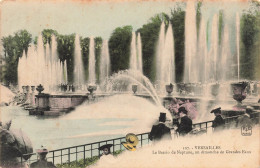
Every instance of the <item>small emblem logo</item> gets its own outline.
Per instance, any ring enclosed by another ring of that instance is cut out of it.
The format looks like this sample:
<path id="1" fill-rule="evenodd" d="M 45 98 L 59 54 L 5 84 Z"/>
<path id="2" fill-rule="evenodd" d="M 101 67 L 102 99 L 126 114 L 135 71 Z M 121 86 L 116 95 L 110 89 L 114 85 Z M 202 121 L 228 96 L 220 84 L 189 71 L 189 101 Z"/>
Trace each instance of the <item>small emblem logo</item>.
<path id="1" fill-rule="evenodd" d="M 250 126 L 245 125 L 241 127 L 241 135 L 244 136 L 251 136 L 252 134 L 252 127 Z"/>

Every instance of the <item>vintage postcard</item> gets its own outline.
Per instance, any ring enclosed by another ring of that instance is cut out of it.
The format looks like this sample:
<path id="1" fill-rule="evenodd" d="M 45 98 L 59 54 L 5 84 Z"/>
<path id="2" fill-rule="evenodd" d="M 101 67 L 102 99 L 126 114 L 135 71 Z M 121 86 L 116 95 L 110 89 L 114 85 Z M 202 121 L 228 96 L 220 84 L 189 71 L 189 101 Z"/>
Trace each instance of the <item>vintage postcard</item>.
<path id="1" fill-rule="evenodd" d="M 232 168 L 247 167 L 260 168 L 260 134 L 259 130 L 260 92 L 260 0 L 236 0 L 232 1 L 194 0 L 66 0 L 0 0 L 0 79 L 1 83 L 0 94 L 0 168 L 36 167 L 81 168 L 90 167 L 147 168 L 170 167 L 228 167 Z"/>

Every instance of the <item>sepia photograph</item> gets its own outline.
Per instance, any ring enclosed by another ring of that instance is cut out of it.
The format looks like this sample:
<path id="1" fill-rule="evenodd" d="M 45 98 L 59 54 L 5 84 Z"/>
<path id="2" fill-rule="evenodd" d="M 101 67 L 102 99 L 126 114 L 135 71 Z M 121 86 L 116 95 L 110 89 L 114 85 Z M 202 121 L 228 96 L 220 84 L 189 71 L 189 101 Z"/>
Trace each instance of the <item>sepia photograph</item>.
<path id="1" fill-rule="evenodd" d="M 0 168 L 158 168 L 246 168 L 260 168 L 260 0 L 89 0 L 0 0 Z"/>

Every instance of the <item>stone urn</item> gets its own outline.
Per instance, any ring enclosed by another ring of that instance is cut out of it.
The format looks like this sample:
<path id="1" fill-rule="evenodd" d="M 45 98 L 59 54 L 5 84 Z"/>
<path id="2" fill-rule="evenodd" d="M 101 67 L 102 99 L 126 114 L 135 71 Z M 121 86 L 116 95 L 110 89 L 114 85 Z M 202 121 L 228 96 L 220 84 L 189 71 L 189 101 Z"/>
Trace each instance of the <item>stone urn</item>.
<path id="1" fill-rule="evenodd" d="M 42 85 L 40 85 L 42 84 L 38 85 L 36 89 L 38 92 L 38 94 L 42 94 L 41 93 L 44 89 Z"/>
<path id="2" fill-rule="evenodd" d="M 33 94 L 35 90 L 35 86 L 31 86 L 31 90 Z"/>
<path id="3" fill-rule="evenodd" d="M 137 86 L 139 85 L 132 85 L 132 90 L 134 94 L 137 92 Z"/>
<path id="4" fill-rule="evenodd" d="M 217 84 L 213 84 L 211 87 L 211 94 L 216 97 L 219 93 L 220 84 L 216 83 Z"/>
<path id="5" fill-rule="evenodd" d="M 23 92 L 24 93 L 26 93 L 26 86 L 22 86 Z"/>
<path id="6" fill-rule="evenodd" d="M 235 83 L 232 83 L 231 85 L 233 92 L 233 99 L 234 99 L 239 103 L 237 104 L 242 104 L 242 102 L 246 97 L 247 93 L 246 92 L 246 88 L 248 84 L 247 82 L 239 82 Z"/>
<path id="7" fill-rule="evenodd" d="M 92 93 L 97 90 L 97 86 L 95 85 L 89 85 L 87 89 L 90 93 L 90 94 L 94 94 Z"/>
<path id="8" fill-rule="evenodd" d="M 166 93 L 167 91 L 168 95 L 172 95 L 171 94 L 173 91 L 173 86 L 174 88 L 173 84 L 170 83 L 169 85 L 166 85 Z"/>
<path id="9" fill-rule="evenodd" d="M 29 93 L 29 90 L 30 88 L 28 84 L 26 87 L 25 85 L 26 93 Z"/>

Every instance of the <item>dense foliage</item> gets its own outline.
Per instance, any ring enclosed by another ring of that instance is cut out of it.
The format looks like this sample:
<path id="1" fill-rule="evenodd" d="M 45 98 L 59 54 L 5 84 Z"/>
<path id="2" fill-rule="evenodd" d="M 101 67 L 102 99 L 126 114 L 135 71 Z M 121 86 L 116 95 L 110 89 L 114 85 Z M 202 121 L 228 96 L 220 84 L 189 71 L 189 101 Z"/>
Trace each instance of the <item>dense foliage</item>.
<path id="1" fill-rule="evenodd" d="M 131 41 L 132 27 L 130 26 L 125 26 L 123 27 L 119 27 L 114 30 L 109 40 L 109 51 L 111 62 L 111 69 L 112 73 L 119 72 L 117 71 L 128 69 L 129 65 L 130 53 L 130 45 Z"/>

